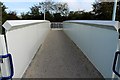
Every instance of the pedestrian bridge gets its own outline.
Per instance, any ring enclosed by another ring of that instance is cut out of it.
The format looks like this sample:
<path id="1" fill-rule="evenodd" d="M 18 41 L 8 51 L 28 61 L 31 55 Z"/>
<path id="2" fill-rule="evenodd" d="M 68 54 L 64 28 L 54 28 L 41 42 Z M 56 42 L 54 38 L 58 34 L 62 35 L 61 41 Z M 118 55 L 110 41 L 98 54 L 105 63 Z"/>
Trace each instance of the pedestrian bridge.
<path id="1" fill-rule="evenodd" d="M 13 62 L 14 72 L 13 78 L 104 78 L 110 78 L 115 77 L 115 76 L 112 70 L 115 52 L 120 49 L 119 48 L 119 38 L 118 40 L 119 35 L 118 31 L 119 27 L 119 22 L 115 21 L 116 22 L 108 21 L 102 21 L 88 20 L 80 21 L 82 20 L 64 21 L 63 24 L 63 28 L 58 30 L 56 29 L 51 29 L 50 25 L 52 24 L 48 21 L 44 20 L 7 20 L 3 25 L 3 26 L 6 30 L 5 37 L 4 35 L 0 35 L 1 41 L 0 45 L 2 49 L 0 51 L 2 55 L 9 53 L 12 55 Z M 2 76 L 9 76 L 11 73 L 8 59 L 3 59 L 3 61 L 1 64 L 1 70 Z M 119 65 L 117 63 L 116 65 L 119 66 Z M 119 71 L 119 67 L 117 67 L 118 69 Z"/>

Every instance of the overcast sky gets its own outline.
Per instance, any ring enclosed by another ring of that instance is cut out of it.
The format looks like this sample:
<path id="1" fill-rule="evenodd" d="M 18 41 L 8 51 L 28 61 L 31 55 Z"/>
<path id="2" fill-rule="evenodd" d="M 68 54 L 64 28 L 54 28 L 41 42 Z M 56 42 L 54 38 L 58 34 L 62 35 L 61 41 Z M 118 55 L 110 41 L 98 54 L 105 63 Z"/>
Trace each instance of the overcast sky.
<path id="1" fill-rule="evenodd" d="M 7 11 L 9 12 L 10 11 L 16 11 L 19 16 L 20 14 L 20 13 L 29 11 L 30 9 L 29 8 L 35 4 L 38 4 L 38 2 L 46 1 L 44 0 L 2 0 L 0 1 L 4 2 L 4 4 L 8 7 Z M 70 10 L 77 11 L 75 10 L 80 10 L 91 11 L 92 9 L 92 5 L 94 1 L 95 3 L 95 0 L 53 0 L 51 1 L 58 2 L 67 2 L 69 6 Z"/>

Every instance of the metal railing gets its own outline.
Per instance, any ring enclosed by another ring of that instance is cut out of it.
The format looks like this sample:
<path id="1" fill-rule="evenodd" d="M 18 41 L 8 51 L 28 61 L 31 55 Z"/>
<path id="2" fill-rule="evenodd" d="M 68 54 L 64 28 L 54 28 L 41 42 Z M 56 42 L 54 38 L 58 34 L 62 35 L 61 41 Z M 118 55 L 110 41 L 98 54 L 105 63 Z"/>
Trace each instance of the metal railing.
<path id="1" fill-rule="evenodd" d="M 120 51 L 117 51 L 115 54 L 113 65 L 112 69 L 115 74 L 119 77 L 120 77 L 120 74 L 118 70 L 116 70 L 118 62 L 119 62 L 118 58 L 120 54 Z"/>
<path id="2" fill-rule="evenodd" d="M 63 28 L 63 23 L 61 22 L 51 22 L 51 28 Z"/>

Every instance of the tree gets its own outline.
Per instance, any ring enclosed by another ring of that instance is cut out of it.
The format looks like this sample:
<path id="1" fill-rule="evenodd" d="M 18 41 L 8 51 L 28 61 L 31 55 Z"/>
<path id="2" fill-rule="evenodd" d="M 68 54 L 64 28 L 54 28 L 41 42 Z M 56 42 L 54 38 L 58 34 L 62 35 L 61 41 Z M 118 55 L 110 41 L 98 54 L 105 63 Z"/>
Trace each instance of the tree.
<path id="1" fill-rule="evenodd" d="M 70 11 L 68 18 L 70 20 L 89 20 L 94 19 L 94 14 L 91 13 L 93 12 L 85 12 L 84 10 L 82 11 Z"/>
<path id="2" fill-rule="evenodd" d="M 45 2 L 40 2 L 38 6 L 39 6 L 40 10 L 42 13 L 46 12 L 50 12 L 48 13 L 53 14 L 54 10 L 54 8 L 53 8 L 55 3 L 56 2 L 54 2 L 50 0 Z"/>
<path id="3" fill-rule="evenodd" d="M 46 13 L 46 20 L 48 20 L 52 22 L 53 20 L 54 22 L 54 16 L 51 14 L 50 13 L 48 10 Z"/>
<path id="4" fill-rule="evenodd" d="M 120 21 L 120 0 L 118 3 L 116 15 L 116 20 L 119 21 Z"/>
<path id="5" fill-rule="evenodd" d="M 95 19 L 106 20 L 112 20 L 113 8 L 114 3 L 112 2 L 95 2 L 93 5 L 93 10 L 95 17 Z M 117 7 L 116 20 L 119 20 L 120 22 L 120 15 L 119 17 L 120 13 L 120 0 L 119 3 Z"/>
<path id="6" fill-rule="evenodd" d="M 37 5 L 33 5 L 35 6 L 30 7 L 30 11 L 29 11 L 26 13 L 21 13 L 21 15 L 22 19 L 26 19 L 24 20 L 31 19 L 39 20 L 44 18 L 42 17 L 43 15 L 42 11 L 40 11 L 40 7 Z"/>
<path id="7" fill-rule="evenodd" d="M 0 22 L 0 25 L 2 25 L 7 19 L 7 12 L 4 10 L 8 8 L 1 2 L 0 3 L 0 13 L 1 11 L 0 15 L 0 19 L 1 17 L 0 21 L 2 21 L 2 24 Z M 5 33 L 5 29 L 1 26 L 0 26 L 0 33 Z"/>
<path id="8" fill-rule="evenodd" d="M 54 15 L 54 22 L 61 22 L 62 20 L 61 14 L 60 13 L 56 13 L 52 15 Z"/>
<path id="9" fill-rule="evenodd" d="M 38 4 L 36 4 L 30 8 L 30 11 L 26 13 L 21 13 L 22 19 L 35 19 L 39 20 L 45 18 L 43 17 L 44 15 L 44 10 L 46 14 L 46 19 L 51 21 L 51 20 L 53 17 L 52 12 L 53 8 L 52 7 L 54 6 L 51 6 L 55 3 L 54 2 L 48 1 L 46 2 L 41 2 Z"/>
<path id="10" fill-rule="evenodd" d="M 31 15 L 33 19 L 39 19 L 40 18 L 40 14 L 41 14 L 39 11 L 39 6 L 35 5 L 31 7 L 30 10 L 30 15 Z"/>
<path id="11" fill-rule="evenodd" d="M 36 4 L 29 9 L 31 10 L 27 13 L 21 13 L 22 19 L 38 19 L 36 20 L 40 19 L 38 20 L 43 19 L 44 13 L 45 11 L 46 18 L 47 20 L 54 21 L 62 21 L 66 19 L 66 15 L 67 17 L 69 13 L 69 9 L 67 3 L 59 3 L 53 2 L 50 0 L 45 2 L 41 2 L 38 4 Z"/>
<path id="12" fill-rule="evenodd" d="M 94 18 L 94 14 L 91 13 L 93 12 L 83 12 L 81 16 L 81 20 L 93 20 Z"/>
<path id="13" fill-rule="evenodd" d="M 46 1 L 48 2 L 40 2 L 39 5 L 35 5 L 38 6 L 41 12 L 43 13 L 45 12 L 43 11 L 48 12 L 51 14 L 60 13 L 61 16 L 67 16 L 69 14 L 69 10 L 68 5 L 67 3 L 59 3 L 61 2 L 57 3 L 50 1 Z"/>
<path id="14" fill-rule="evenodd" d="M 60 13 L 62 17 L 63 16 L 68 16 L 69 12 L 68 4 L 66 3 L 59 3 L 61 2 L 57 3 L 54 5 L 54 12 L 56 13 Z"/>
<path id="15" fill-rule="evenodd" d="M 18 14 L 14 11 L 9 11 L 11 12 L 7 13 L 7 20 L 18 20 L 20 18 L 16 15 Z"/>
<path id="16" fill-rule="evenodd" d="M 7 8 L 1 1 L 0 4 L 1 12 L 0 10 L 1 13 L 0 14 L 2 14 L 0 17 L 2 20 L 1 19 L 2 23 L 3 24 L 7 19 L 7 12 L 4 10 L 7 9 Z"/>
<path id="17" fill-rule="evenodd" d="M 28 19 L 32 19 L 31 14 L 30 16 L 30 12 L 26 12 L 28 13 L 21 13 L 21 15 L 22 19 L 27 20 Z"/>
<path id="18" fill-rule="evenodd" d="M 2 23 L 2 3 L 0 1 L 0 26 Z"/>
<path id="19" fill-rule="evenodd" d="M 16 12 L 15 11 L 11 11 L 8 13 L 4 10 L 8 8 L 1 2 L 0 3 L 0 8 L 1 10 L 0 11 L 2 15 L 0 15 L 0 19 L 1 18 L 3 19 L 1 20 L 0 21 L 2 21 L 2 25 L 6 20 L 15 20 L 20 18 L 18 17 Z M 5 33 L 5 29 L 2 27 L 0 27 L 0 32 Z"/>

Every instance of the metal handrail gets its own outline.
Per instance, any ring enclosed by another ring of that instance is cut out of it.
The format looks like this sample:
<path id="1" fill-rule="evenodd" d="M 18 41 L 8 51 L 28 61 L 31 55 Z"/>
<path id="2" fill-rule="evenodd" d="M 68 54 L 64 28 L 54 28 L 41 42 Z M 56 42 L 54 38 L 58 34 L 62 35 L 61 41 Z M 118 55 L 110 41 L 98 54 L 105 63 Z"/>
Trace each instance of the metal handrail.
<path id="1" fill-rule="evenodd" d="M 51 28 L 63 28 L 63 23 L 61 22 L 51 22 Z"/>
<path id="2" fill-rule="evenodd" d="M 12 60 L 12 58 L 11 54 L 7 54 L 5 55 L 0 55 L 0 58 L 3 58 L 1 59 L 5 58 L 9 58 L 10 66 L 10 76 L 5 77 L 1 77 L 0 79 L 4 80 L 9 79 L 11 79 L 12 78 L 14 74 L 14 70 Z"/>
<path id="3" fill-rule="evenodd" d="M 113 64 L 113 68 L 112 68 L 114 73 L 119 77 L 120 77 L 120 74 L 116 71 L 116 67 L 118 56 L 119 54 L 120 56 L 120 51 L 116 52 L 115 55 Z"/>

